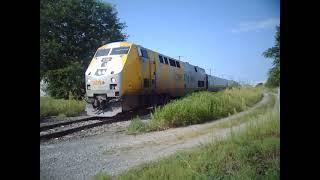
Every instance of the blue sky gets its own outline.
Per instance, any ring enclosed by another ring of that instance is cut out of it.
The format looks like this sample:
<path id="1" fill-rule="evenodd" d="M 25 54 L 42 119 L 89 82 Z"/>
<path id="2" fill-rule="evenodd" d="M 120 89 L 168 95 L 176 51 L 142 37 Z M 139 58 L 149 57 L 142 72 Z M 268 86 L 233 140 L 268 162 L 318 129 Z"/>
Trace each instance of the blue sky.
<path id="1" fill-rule="evenodd" d="M 272 61 L 264 58 L 262 55 L 263 51 L 274 45 L 274 37 L 276 30 L 276 26 L 280 21 L 280 4 L 279 0 L 212 0 L 109 0 L 105 1 L 115 5 L 121 22 L 125 22 L 128 27 L 123 31 L 129 35 L 128 41 L 136 43 L 145 47 L 172 57 L 182 56 L 182 60 L 201 67 L 213 75 L 222 76 L 229 79 L 245 81 L 252 83 L 266 80 L 268 71 L 271 66 Z"/>

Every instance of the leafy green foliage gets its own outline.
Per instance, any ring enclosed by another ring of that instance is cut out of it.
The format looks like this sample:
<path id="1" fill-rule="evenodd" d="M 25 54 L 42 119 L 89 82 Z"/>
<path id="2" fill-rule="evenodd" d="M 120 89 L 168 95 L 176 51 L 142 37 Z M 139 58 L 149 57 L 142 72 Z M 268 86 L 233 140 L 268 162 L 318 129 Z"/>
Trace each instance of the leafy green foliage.
<path id="1" fill-rule="evenodd" d="M 54 81 L 64 81 L 65 73 L 58 73 L 59 70 L 64 71 L 69 68 L 76 68 L 74 71 L 78 70 L 77 76 L 70 77 L 77 85 L 77 89 L 84 88 L 84 82 L 83 82 L 85 70 L 89 63 L 97 48 L 104 44 L 116 41 L 121 41 L 125 40 L 125 36 L 121 31 L 127 26 L 123 23 L 120 23 L 115 8 L 108 4 L 95 0 L 41 0 L 40 3 L 40 80 L 44 78 L 50 83 L 58 83 Z M 64 98 L 69 97 L 63 92 L 57 94 L 58 89 L 54 89 L 58 86 L 53 85 L 48 87 L 49 94 L 53 96 L 64 94 Z M 63 82 L 60 90 L 64 88 L 64 91 L 71 91 L 76 92 L 77 97 L 81 95 L 79 90 L 76 91 L 70 88 L 70 86 L 63 86 L 69 83 Z"/>
<path id="2" fill-rule="evenodd" d="M 74 64 L 67 66 L 67 67 L 54 70 L 48 71 L 46 78 L 47 81 L 49 82 L 47 88 L 49 91 L 51 96 L 58 98 L 66 98 L 71 96 L 76 99 L 81 99 L 81 95 L 82 93 L 80 88 L 78 87 L 82 87 L 85 82 L 83 76 L 79 73 L 83 71 L 79 63 L 74 63 Z"/>
<path id="3" fill-rule="evenodd" d="M 273 59 L 273 66 L 269 71 L 269 75 L 268 79 L 266 83 L 266 86 L 272 87 L 276 87 L 280 85 L 280 26 L 277 26 L 277 31 L 275 37 L 276 43 L 275 41 L 275 46 L 266 50 L 263 54 L 266 58 L 270 58 Z"/>

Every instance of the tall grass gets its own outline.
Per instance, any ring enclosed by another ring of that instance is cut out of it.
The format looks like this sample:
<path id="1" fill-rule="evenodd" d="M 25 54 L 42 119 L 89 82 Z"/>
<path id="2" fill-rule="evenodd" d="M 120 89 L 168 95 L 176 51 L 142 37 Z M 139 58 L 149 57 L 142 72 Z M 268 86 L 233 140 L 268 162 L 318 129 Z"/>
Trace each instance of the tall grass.
<path id="1" fill-rule="evenodd" d="M 262 95 L 263 88 L 257 88 L 248 87 L 244 88 L 237 88 L 229 89 L 215 93 L 209 92 L 201 92 L 193 93 L 189 95 L 182 99 L 175 100 L 162 107 L 156 108 L 151 121 L 144 125 L 138 123 L 146 128 L 141 128 L 141 130 L 146 131 L 161 130 L 166 129 L 172 127 L 184 126 L 203 122 L 220 118 L 225 117 L 229 115 L 243 110 L 255 104 L 261 99 Z"/>
<path id="2" fill-rule="evenodd" d="M 142 122 L 142 121 L 139 117 L 135 117 L 137 118 L 132 119 L 129 125 L 127 130 L 128 134 L 139 134 L 141 132 L 145 132 L 147 127 L 146 128 L 146 123 Z"/>
<path id="3" fill-rule="evenodd" d="M 226 139 L 204 144 L 188 152 L 180 152 L 166 158 L 139 166 L 112 178 L 115 179 L 126 180 L 128 179 L 133 180 L 137 179 L 142 180 L 153 179 L 157 180 L 168 179 L 176 180 L 174 179 L 233 179 L 279 179 L 280 173 L 280 120 L 278 112 L 269 111 L 254 121 L 251 121 L 244 131 L 234 133 Z"/>
<path id="4" fill-rule="evenodd" d="M 265 105 L 258 107 L 251 112 L 240 117 L 233 119 L 231 119 L 217 123 L 210 127 L 211 128 L 226 128 L 239 125 L 244 122 L 256 120 L 259 116 L 263 115 L 267 112 L 272 110 L 274 108 L 276 99 L 274 98 L 277 98 L 273 95 L 271 95 L 272 97 L 268 99 L 267 103 Z"/>
<path id="5" fill-rule="evenodd" d="M 52 116 L 63 116 L 61 117 L 67 116 L 67 117 L 71 116 L 75 116 L 79 114 L 84 111 L 85 107 L 85 103 L 83 101 L 73 100 L 56 99 L 49 97 L 40 97 L 40 118 Z"/>
<path id="6" fill-rule="evenodd" d="M 272 97 L 267 99 L 266 103 L 254 109 L 250 112 L 246 114 L 244 114 L 240 116 L 235 116 L 213 124 L 208 124 L 199 131 L 194 131 L 186 133 L 180 134 L 179 136 L 179 140 L 192 138 L 193 137 L 198 136 L 212 132 L 218 129 L 233 128 L 231 127 L 237 126 L 243 123 L 247 123 L 250 121 L 254 121 L 264 115 L 265 113 L 270 111 L 274 109 L 275 105 L 275 99 L 274 94 Z"/>
<path id="7" fill-rule="evenodd" d="M 94 180 L 111 180 L 112 179 L 111 175 L 107 174 L 109 173 L 103 172 L 99 172 L 99 173 L 92 177 L 91 179 Z"/>

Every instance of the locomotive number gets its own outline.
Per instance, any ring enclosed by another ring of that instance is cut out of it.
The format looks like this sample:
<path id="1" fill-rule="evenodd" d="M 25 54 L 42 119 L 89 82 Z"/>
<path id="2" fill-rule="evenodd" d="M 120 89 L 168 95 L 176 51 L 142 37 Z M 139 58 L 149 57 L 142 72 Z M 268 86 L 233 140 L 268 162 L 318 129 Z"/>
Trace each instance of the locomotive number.
<path id="1" fill-rule="evenodd" d="M 94 86 L 101 85 L 103 84 L 101 80 L 95 80 L 93 81 L 92 82 L 93 87 Z"/>

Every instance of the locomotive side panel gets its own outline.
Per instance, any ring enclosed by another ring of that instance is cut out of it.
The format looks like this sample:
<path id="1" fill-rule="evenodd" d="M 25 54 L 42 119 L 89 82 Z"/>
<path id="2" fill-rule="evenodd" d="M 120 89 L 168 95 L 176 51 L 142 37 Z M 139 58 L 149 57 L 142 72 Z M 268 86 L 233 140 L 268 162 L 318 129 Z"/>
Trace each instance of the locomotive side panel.
<path id="1" fill-rule="evenodd" d="M 185 93 L 188 93 L 196 91 L 204 90 L 206 89 L 205 85 L 206 81 L 206 76 L 205 71 L 201 68 L 194 66 L 188 63 L 181 63 L 183 64 L 185 88 Z"/>
<path id="2" fill-rule="evenodd" d="M 169 93 L 168 90 L 170 86 L 169 85 L 171 79 L 170 78 L 170 74 L 169 69 L 167 63 L 166 65 L 162 59 L 162 63 L 161 64 L 159 56 L 164 57 L 163 55 L 157 53 L 158 58 L 157 59 L 156 65 L 157 65 L 156 77 L 156 82 L 157 86 L 156 91 L 158 94 L 164 94 Z"/>
<path id="3" fill-rule="evenodd" d="M 123 91 L 122 98 L 122 111 L 126 111 L 139 107 L 139 95 L 141 94 L 142 88 L 142 87 L 141 64 L 137 48 L 137 46 L 133 45 L 132 45 L 125 64 L 123 69 L 122 88 L 122 93 Z"/>
<path id="4" fill-rule="evenodd" d="M 123 95 L 136 95 L 140 93 L 142 85 L 141 84 L 141 68 L 139 58 L 137 51 L 137 47 L 134 45 L 132 45 L 132 46 L 129 53 L 127 57 L 126 63 L 125 63 L 123 68 L 122 89 Z"/>
<path id="5" fill-rule="evenodd" d="M 154 60 L 156 67 L 156 92 L 158 95 L 165 94 L 175 97 L 178 96 L 183 96 L 184 94 L 184 89 L 183 70 L 180 62 L 174 59 L 163 55 L 156 52 L 151 51 L 152 53 L 152 57 Z M 174 64 L 170 64 L 170 59 L 172 63 L 174 60 Z M 160 61 L 160 57 L 163 57 L 162 61 Z M 163 59 L 166 58 L 166 61 Z"/>

